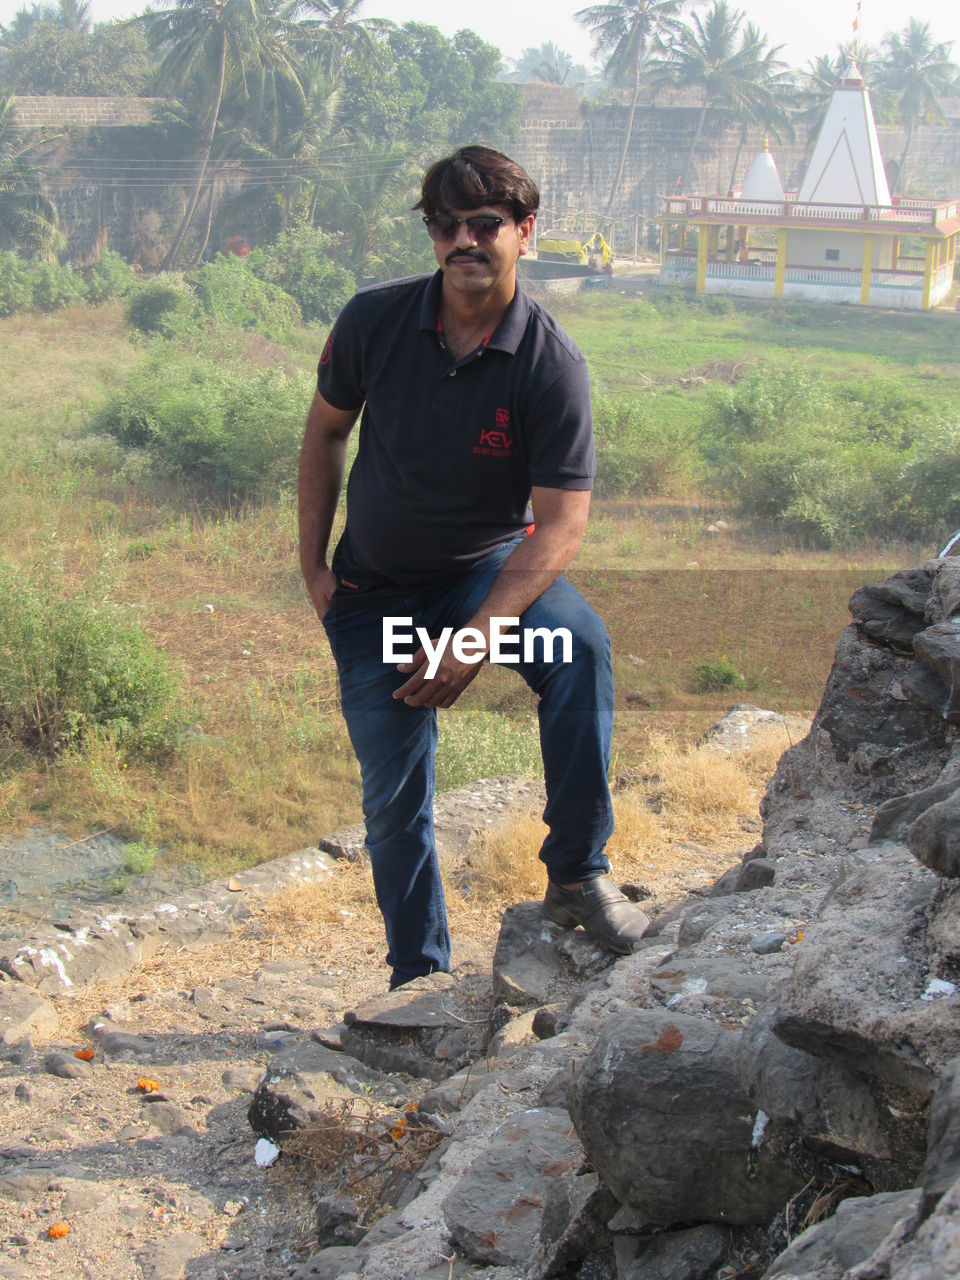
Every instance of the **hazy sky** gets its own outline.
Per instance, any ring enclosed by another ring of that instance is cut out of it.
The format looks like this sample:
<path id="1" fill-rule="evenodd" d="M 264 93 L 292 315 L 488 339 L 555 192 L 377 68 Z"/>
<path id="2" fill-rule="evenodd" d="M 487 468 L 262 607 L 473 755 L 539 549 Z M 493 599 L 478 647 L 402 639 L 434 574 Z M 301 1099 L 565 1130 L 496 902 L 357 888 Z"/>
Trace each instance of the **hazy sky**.
<path id="1" fill-rule="evenodd" d="M 516 57 L 524 48 L 552 40 L 579 61 L 590 63 L 590 39 L 572 16 L 587 0 L 486 0 L 476 5 L 462 6 L 449 0 L 368 0 L 362 12 L 367 17 L 379 16 L 399 22 L 414 20 L 431 23 L 450 36 L 461 26 L 468 26 L 501 49 L 506 58 Z M 740 0 L 740 8 L 767 34 L 772 43 L 784 45 L 782 57 L 793 65 L 802 65 L 821 52 L 832 52 L 838 44 L 850 38 L 857 0 L 806 0 L 801 4 L 785 6 L 770 0 Z M 867 42 L 878 43 L 885 32 L 903 27 L 911 16 L 930 24 L 935 39 L 953 42 L 953 58 L 960 63 L 960 5 L 954 0 L 911 0 L 907 6 L 894 0 L 862 0 L 861 31 Z M 91 7 L 95 22 L 131 15 L 145 8 L 143 0 L 92 0 Z M 0 22 L 8 22 L 24 0 L 0 0 Z"/>

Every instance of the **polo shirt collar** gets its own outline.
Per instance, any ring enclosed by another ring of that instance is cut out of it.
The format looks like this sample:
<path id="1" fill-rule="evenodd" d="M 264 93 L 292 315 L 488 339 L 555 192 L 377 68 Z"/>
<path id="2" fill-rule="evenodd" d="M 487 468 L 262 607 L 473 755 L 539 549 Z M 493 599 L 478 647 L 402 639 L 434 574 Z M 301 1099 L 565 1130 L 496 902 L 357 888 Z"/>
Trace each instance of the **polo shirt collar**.
<path id="1" fill-rule="evenodd" d="M 515 354 L 526 329 L 529 313 L 529 302 L 518 281 L 515 293 L 503 317 L 487 343 L 487 350 L 492 348 Z M 420 308 L 419 329 L 436 332 L 442 288 L 443 272 L 439 269 L 427 282 Z"/>

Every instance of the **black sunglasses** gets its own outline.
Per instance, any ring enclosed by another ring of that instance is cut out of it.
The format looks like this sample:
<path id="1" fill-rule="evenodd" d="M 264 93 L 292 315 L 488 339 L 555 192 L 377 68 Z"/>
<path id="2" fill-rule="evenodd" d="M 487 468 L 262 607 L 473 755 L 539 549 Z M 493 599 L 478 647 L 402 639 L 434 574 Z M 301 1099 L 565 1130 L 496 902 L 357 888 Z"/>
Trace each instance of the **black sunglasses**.
<path id="1" fill-rule="evenodd" d="M 465 218 L 459 218 L 447 213 L 440 213 L 423 217 L 423 221 L 432 240 L 450 239 L 455 237 L 461 225 L 465 225 L 475 240 L 490 242 L 495 239 L 506 219 L 502 216 L 489 214 L 472 215 Z"/>

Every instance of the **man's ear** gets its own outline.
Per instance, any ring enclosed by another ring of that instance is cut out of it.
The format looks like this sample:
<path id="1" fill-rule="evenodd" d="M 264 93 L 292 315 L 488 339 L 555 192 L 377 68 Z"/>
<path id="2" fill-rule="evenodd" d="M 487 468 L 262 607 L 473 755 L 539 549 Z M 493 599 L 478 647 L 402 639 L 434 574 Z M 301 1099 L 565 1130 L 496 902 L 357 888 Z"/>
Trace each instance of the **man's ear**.
<path id="1" fill-rule="evenodd" d="M 530 240 L 535 219 L 535 214 L 531 214 L 516 224 L 520 238 L 520 254 L 521 256 L 527 253 L 529 249 Z"/>

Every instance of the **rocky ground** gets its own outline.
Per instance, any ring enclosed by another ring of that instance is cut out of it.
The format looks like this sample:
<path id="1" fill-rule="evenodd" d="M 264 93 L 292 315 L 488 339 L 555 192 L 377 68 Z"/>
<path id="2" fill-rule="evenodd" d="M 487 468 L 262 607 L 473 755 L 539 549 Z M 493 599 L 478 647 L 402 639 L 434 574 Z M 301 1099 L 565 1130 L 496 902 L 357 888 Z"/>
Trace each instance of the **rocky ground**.
<path id="1" fill-rule="evenodd" d="M 535 902 L 508 908 L 491 954 L 481 943 L 462 947 L 454 970 L 385 995 L 378 943 L 368 941 L 342 869 L 353 838 L 249 873 L 195 901 L 180 899 L 137 917 L 63 922 L 58 933 L 36 931 L 0 957 L 0 1024 L 5 1063 L 0 1078 L 0 1275 L 437 1280 L 482 1273 L 489 1280 L 747 1280 L 927 1280 L 960 1275 L 960 705 L 960 562 L 926 564 L 859 592 L 811 733 L 783 757 L 763 803 L 763 838 L 717 880 L 647 902 L 654 921 L 639 951 L 620 960 L 543 921 Z M 269 893 L 292 881 L 306 894 L 311 879 L 339 886 L 337 969 L 271 916 Z M 509 808 L 509 784 L 492 791 Z"/>

